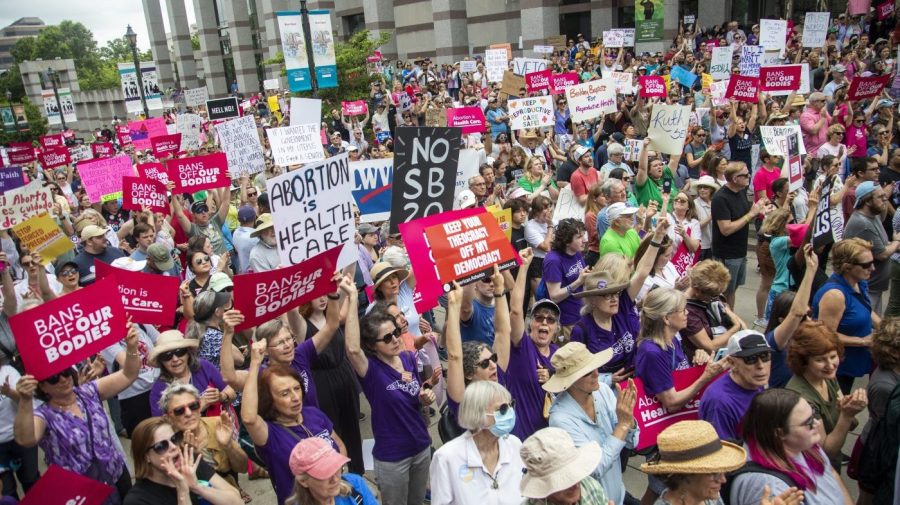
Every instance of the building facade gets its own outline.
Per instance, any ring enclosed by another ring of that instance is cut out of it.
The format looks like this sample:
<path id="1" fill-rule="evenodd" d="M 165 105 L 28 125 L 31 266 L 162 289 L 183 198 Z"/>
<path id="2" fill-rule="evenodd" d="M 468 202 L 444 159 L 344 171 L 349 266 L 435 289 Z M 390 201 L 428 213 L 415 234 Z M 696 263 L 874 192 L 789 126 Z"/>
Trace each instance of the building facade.
<path id="1" fill-rule="evenodd" d="M 25 37 L 36 36 L 46 27 L 45 23 L 39 18 L 35 17 L 23 17 L 0 30 L 0 70 L 10 69 L 15 62 L 11 52 L 18 40 Z"/>

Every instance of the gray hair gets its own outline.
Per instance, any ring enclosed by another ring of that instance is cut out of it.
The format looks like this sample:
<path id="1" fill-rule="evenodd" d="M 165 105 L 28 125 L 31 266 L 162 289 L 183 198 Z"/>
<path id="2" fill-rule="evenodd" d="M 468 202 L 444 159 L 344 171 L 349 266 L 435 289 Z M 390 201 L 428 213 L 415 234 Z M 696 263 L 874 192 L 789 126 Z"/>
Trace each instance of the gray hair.
<path id="1" fill-rule="evenodd" d="M 167 407 L 170 401 L 176 396 L 182 394 L 192 394 L 196 399 L 200 400 L 200 393 L 192 384 L 184 384 L 175 382 L 177 383 L 171 383 L 163 392 L 158 402 L 159 409 L 163 412 L 167 412 Z"/>
<path id="2" fill-rule="evenodd" d="M 491 348 L 483 342 L 475 341 L 468 341 L 462 343 L 462 353 L 463 375 L 468 383 L 468 377 L 474 375 L 477 364 L 480 360 L 480 356 L 483 349 L 487 349 L 492 352 Z"/>
<path id="3" fill-rule="evenodd" d="M 458 410 L 457 421 L 460 427 L 475 432 L 486 428 L 485 415 L 497 400 L 508 402 L 511 400 L 511 395 L 505 387 L 496 382 L 486 380 L 473 382 L 467 386 Z"/>
<path id="4" fill-rule="evenodd" d="M 624 188 L 624 184 L 621 180 L 613 178 L 609 178 L 601 184 L 601 193 L 607 198 L 611 197 L 614 190 L 621 186 Z"/>
<path id="5" fill-rule="evenodd" d="M 620 144 L 616 143 L 608 144 L 607 151 L 607 155 L 613 155 L 624 154 L 624 147 Z"/>

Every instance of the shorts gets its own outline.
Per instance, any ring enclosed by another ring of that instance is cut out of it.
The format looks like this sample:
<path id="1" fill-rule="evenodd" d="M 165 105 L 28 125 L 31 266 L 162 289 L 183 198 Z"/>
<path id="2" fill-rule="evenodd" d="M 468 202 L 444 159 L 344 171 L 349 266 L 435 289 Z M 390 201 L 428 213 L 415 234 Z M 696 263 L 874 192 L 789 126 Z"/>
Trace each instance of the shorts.
<path id="1" fill-rule="evenodd" d="M 768 241 L 758 241 L 756 248 L 756 252 L 761 275 L 771 279 L 776 275 L 776 269 L 773 258 L 772 258 Z"/>
<path id="2" fill-rule="evenodd" d="M 726 259 L 714 258 L 722 263 L 730 273 L 730 281 L 726 290 L 727 293 L 735 293 L 737 288 L 745 283 L 746 279 L 746 270 L 747 260 L 745 256 L 744 258 Z"/>
<path id="3" fill-rule="evenodd" d="M 542 278 L 543 274 L 543 265 L 544 257 L 533 257 L 531 262 L 527 273 L 529 279 L 538 279 Z"/>

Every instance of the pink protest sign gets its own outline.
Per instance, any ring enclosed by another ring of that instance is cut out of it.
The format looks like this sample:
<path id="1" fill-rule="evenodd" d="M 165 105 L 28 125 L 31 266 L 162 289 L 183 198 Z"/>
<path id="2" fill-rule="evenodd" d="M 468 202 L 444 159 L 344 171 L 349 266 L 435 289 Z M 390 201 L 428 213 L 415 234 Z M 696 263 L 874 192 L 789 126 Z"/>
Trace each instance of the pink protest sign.
<path id="1" fill-rule="evenodd" d="M 91 146 L 92 153 L 94 158 L 103 158 L 112 156 L 115 154 L 115 150 L 113 144 L 109 142 L 98 142 L 96 143 L 92 143 Z"/>
<path id="2" fill-rule="evenodd" d="M 876 7 L 877 15 L 879 20 L 883 20 L 893 15 L 894 11 L 894 4 L 893 0 L 889 0 L 880 4 Z"/>
<path id="3" fill-rule="evenodd" d="M 140 177 L 127 176 L 122 178 L 123 184 L 123 199 L 122 208 L 128 210 L 140 210 L 147 208 L 154 212 L 159 212 L 165 214 L 169 214 L 169 208 L 166 187 L 158 181 Z"/>
<path id="4" fill-rule="evenodd" d="M 342 101 L 342 115 L 349 116 L 364 115 L 368 112 L 367 103 L 363 100 L 358 100 L 354 101 Z"/>
<path id="5" fill-rule="evenodd" d="M 116 135 L 120 145 L 121 146 L 131 145 L 132 143 L 130 132 L 128 126 L 116 126 Z"/>
<path id="6" fill-rule="evenodd" d="M 551 74 L 550 85 L 551 94 L 555 95 L 564 93 L 566 88 L 579 83 L 579 77 L 577 73 L 573 72 L 557 74 Z"/>
<path id="7" fill-rule="evenodd" d="M 649 397 L 645 392 L 643 383 L 638 377 L 634 381 L 637 391 L 637 399 L 634 410 L 634 416 L 641 434 L 635 448 L 639 450 L 656 445 L 658 435 L 666 428 L 679 421 L 699 419 L 699 404 L 702 394 L 706 387 L 701 388 L 697 395 L 676 412 L 668 412 L 654 395 Z M 673 381 L 675 390 L 680 391 L 692 385 L 703 373 L 705 366 L 697 366 L 690 368 L 672 372 Z"/>
<path id="8" fill-rule="evenodd" d="M 72 162 L 69 151 L 64 145 L 59 147 L 49 148 L 40 153 L 38 157 L 40 162 L 44 169 L 52 169 L 57 167 L 64 166 Z"/>
<path id="9" fill-rule="evenodd" d="M 152 137 L 150 140 L 154 155 L 157 159 L 161 159 L 170 155 L 173 155 L 180 150 L 182 134 L 180 133 L 163 135 Z"/>
<path id="10" fill-rule="evenodd" d="M 166 160 L 166 169 L 171 179 L 175 184 L 175 188 L 171 191 L 175 193 L 189 193 L 201 190 L 225 187 L 231 185 L 227 173 L 228 166 L 226 153 L 219 152 L 201 156 Z"/>
<path id="11" fill-rule="evenodd" d="M 726 91 L 726 97 L 741 101 L 753 103 L 757 103 L 758 99 L 760 79 L 756 77 L 750 77 L 735 74 L 730 78 L 728 87 Z"/>
<path id="12" fill-rule="evenodd" d="M 44 475 L 29 489 L 19 505 L 101 505 L 113 491 L 112 487 L 100 482 L 62 468 L 56 465 L 50 465 Z"/>
<path id="13" fill-rule="evenodd" d="M 760 68 L 760 90 L 764 92 L 775 91 L 795 91 L 799 89 L 800 85 L 802 65 L 791 65 L 789 66 L 764 66 Z"/>
<path id="14" fill-rule="evenodd" d="M 848 11 L 849 16 L 860 15 L 864 15 L 868 13 L 869 8 L 871 4 L 871 0 L 849 0 Z"/>
<path id="15" fill-rule="evenodd" d="M 35 150 L 31 142 L 11 142 L 6 150 L 11 164 L 22 164 L 34 162 L 37 159 L 36 156 Z"/>
<path id="16" fill-rule="evenodd" d="M 120 155 L 114 157 L 97 159 L 92 161 L 79 163 L 77 168 L 91 202 L 95 203 L 113 200 L 121 197 L 122 185 L 122 177 L 127 176 L 133 176 L 134 172 L 131 162 L 131 158 L 127 155 Z"/>
<path id="17" fill-rule="evenodd" d="M 41 146 L 45 150 L 64 146 L 65 144 L 62 132 L 61 134 L 47 135 L 41 136 L 39 139 Z"/>
<path id="18" fill-rule="evenodd" d="M 164 117 L 152 118 L 139 121 L 132 121 L 128 123 L 129 135 L 132 143 L 136 149 L 151 149 L 151 138 L 156 136 L 169 134 Z"/>
<path id="19" fill-rule="evenodd" d="M 550 89 L 552 72 L 549 68 L 544 70 L 528 73 L 524 76 L 525 78 L 526 88 L 529 93 Z"/>
<path id="20" fill-rule="evenodd" d="M 461 128 L 463 134 L 478 133 L 485 131 L 485 118 L 484 113 L 480 107 L 474 106 L 469 107 L 447 108 L 447 126 L 452 127 L 457 127 Z"/>
<path id="21" fill-rule="evenodd" d="M 135 272 L 114 267 L 101 261 L 97 260 L 95 266 L 97 278 L 102 279 L 112 274 L 125 311 L 135 323 L 171 326 L 175 320 L 175 312 L 178 305 L 178 293 L 180 282 L 180 278 L 149 273 Z"/>
<path id="22" fill-rule="evenodd" d="M 169 175 L 163 164 L 159 162 L 149 162 L 137 165 L 138 174 L 143 177 L 160 182 L 164 185 L 168 185 L 169 179 L 170 181 Z"/>
<path id="23" fill-rule="evenodd" d="M 891 78 L 890 74 L 885 76 L 863 77 L 855 77 L 851 83 L 847 93 L 848 100 L 862 100 L 877 97 Z"/>
<path id="24" fill-rule="evenodd" d="M 640 76 L 639 79 L 640 93 L 640 97 L 646 98 L 651 97 L 656 97 L 665 98 L 667 93 L 665 79 L 661 76 Z"/>

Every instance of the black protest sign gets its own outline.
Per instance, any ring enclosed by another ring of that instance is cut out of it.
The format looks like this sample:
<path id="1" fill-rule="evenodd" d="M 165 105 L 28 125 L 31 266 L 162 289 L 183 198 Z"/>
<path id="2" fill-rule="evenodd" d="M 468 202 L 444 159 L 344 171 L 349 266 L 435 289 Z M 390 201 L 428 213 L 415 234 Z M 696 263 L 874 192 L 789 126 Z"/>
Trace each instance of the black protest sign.
<path id="1" fill-rule="evenodd" d="M 218 120 L 232 118 L 241 116 L 237 98 L 233 97 L 229 97 L 227 98 L 209 100 L 206 102 L 206 106 L 209 120 Z"/>
<path id="2" fill-rule="evenodd" d="M 394 147 L 394 176 L 392 193 L 390 233 L 399 233 L 398 225 L 419 218 L 452 210 L 458 165 L 462 129 L 449 127 L 398 127 Z"/>
<path id="3" fill-rule="evenodd" d="M 816 249 L 838 241 L 842 239 L 843 221 L 843 217 L 842 212 L 832 212 L 829 195 L 831 195 L 835 176 L 828 176 L 822 183 L 820 196 L 813 225 L 812 238 L 812 244 Z"/>

